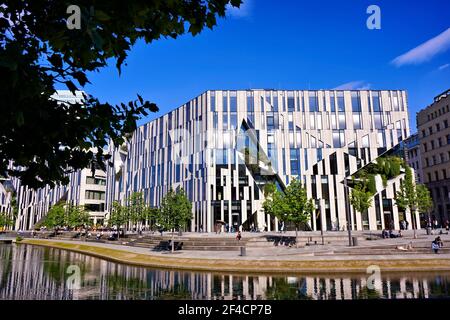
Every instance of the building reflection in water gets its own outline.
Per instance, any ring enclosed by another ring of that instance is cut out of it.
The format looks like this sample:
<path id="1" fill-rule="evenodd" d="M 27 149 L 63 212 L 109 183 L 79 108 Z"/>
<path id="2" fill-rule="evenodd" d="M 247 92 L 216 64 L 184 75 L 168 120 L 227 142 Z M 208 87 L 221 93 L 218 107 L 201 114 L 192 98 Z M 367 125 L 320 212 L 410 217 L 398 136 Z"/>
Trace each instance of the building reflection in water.
<path id="1" fill-rule="evenodd" d="M 299 276 L 223 274 L 167 270 L 157 270 L 123 265 L 76 253 L 61 250 L 23 245 L 0 245 L 0 299 L 210 299 L 237 300 L 252 299 L 350 299 L 385 298 L 392 299 L 450 297 L 450 273 L 432 274 L 394 274 L 382 275 L 382 279 L 375 281 L 374 285 L 378 290 L 370 290 L 368 275 L 303 275 Z M 69 289 L 66 283 L 69 276 L 66 272 L 70 264 L 80 267 L 81 281 L 81 289 Z"/>

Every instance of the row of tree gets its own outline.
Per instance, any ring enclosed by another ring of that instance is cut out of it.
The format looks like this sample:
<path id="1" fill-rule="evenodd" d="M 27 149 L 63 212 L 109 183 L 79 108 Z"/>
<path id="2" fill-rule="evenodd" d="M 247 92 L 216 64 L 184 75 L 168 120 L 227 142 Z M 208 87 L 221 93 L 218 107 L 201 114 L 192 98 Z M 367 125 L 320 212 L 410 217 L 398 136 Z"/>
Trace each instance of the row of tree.
<path id="1" fill-rule="evenodd" d="M 112 210 L 109 218 L 107 221 L 108 226 L 128 230 L 133 226 L 137 230 L 141 230 L 143 223 L 152 228 L 156 227 L 160 230 L 172 231 L 172 250 L 174 250 L 174 234 L 176 230 L 181 230 L 185 228 L 192 217 L 192 205 L 182 188 L 176 192 L 171 189 L 163 198 L 159 208 L 150 207 L 144 202 L 143 192 L 133 192 L 123 205 L 116 201 L 112 204 Z M 62 202 L 51 207 L 44 219 L 39 222 L 35 227 L 45 226 L 47 228 L 56 230 L 63 227 L 75 228 L 80 227 L 87 227 L 92 225 L 92 221 L 84 207 L 80 206 L 67 205 Z"/>
<path id="2" fill-rule="evenodd" d="M 298 235 L 298 229 L 309 221 L 310 216 L 315 209 L 315 205 L 313 199 L 308 199 L 306 190 L 301 184 L 299 180 L 294 179 L 287 187 L 284 192 L 276 188 L 275 184 L 270 183 L 265 186 L 264 191 L 266 199 L 263 204 L 264 212 L 278 218 L 281 221 L 292 223 L 295 227 L 296 239 Z M 405 164 L 405 176 L 401 184 L 400 190 L 396 194 L 396 205 L 402 210 L 410 210 L 413 222 L 413 230 L 417 229 L 414 216 L 418 213 L 429 213 L 433 205 L 432 199 L 429 190 L 425 185 L 419 184 L 415 184 L 412 171 L 410 167 Z M 368 184 L 363 181 L 356 181 L 350 195 L 350 202 L 356 212 L 361 214 L 365 212 L 371 207 L 374 194 L 367 187 Z"/>
<path id="3" fill-rule="evenodd" d="M 46 216 L 39 222 L 35 225 L 35 229 L 43 226 L 49 229 L 54 229 L 56 230 L 63 227 L 75 228 L 80 227 L 86 227 L 92 225 L 92 221 L 90 218 L 88 213 L 83 206 L 67 205 L 63 203 L 58 203 L 51 207 L 48 212 Z"/>
<path id="4" fill-rule="evenodd" d="M 135 192 L 126 200 L 124 206 L 116 201 L 113 204 L 111 214 L 108 220 L 108 225 L 120 228 L 124 227 L 128 230 L 132 224 L 139 231 L 144 223 L 153 229 L 155 227 L 162 231 L 163 230 L 172 231 L 172 251 L 174 251 L 174 243 L 175 231 L 185 229 L 188 223 L 192 218 L 192 206 L 183 189 L 176 191 L 170 189 L 163 198 L 159 208 L 151 207 L 145 204 L 142 192 Z"/>

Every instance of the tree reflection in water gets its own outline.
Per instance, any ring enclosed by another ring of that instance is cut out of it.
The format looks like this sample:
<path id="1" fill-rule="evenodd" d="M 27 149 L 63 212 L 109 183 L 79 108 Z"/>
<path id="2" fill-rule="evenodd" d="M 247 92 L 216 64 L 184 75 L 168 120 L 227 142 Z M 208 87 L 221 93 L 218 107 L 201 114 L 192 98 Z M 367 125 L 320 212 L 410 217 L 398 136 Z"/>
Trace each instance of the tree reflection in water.
<path id="1" fill-rule="evenodd" d="M 287 300 L 310 299 L 376 299 L 381 298 L 394 299 L 450 297 L 450 273 L 394 274 L 382 274 L 378 290 L 368 289 L 368 275 L 295 275 L 231 274 L 152 269 L 123 265 L 80 254 L 62 250 L 21 245 L 0 245 L 0 299 L 147 299 L 266 299 Z M 79 266 L 81 275 L 81 289 L 69 289 L 66 284 L 68 278 L 67 269 L 71 265 Z"/>

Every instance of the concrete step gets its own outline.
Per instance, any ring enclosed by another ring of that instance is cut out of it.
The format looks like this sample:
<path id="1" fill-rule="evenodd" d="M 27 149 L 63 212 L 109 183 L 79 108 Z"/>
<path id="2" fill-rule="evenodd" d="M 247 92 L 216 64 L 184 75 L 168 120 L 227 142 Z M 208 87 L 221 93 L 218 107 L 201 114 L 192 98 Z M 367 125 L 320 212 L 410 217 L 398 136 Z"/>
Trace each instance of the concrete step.
<path id="1" fill-rule="evenodd" d="M 184 244 L 182 250 L 186 250 L 205 251 L 238 251 L 240 250 L 240 246 L 186 246 Z"/>

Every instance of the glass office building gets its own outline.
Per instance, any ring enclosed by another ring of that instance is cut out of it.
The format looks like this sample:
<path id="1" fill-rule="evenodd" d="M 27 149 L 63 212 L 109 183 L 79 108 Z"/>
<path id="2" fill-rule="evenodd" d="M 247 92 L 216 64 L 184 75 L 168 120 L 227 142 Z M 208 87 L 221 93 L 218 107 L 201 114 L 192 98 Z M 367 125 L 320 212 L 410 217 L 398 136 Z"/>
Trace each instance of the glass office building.
<path id="1" fill-rule="evenodd" d="M 342 181 L 409 136 L 409 128 L 406 91 L 397 90 L 360 90 L 356 91 L 326 90 L 256 90 L 215 90 L 207 91 L 174 110 L 137 128 L 127 143 L 121 146 L 110 146 L 111 165 L 108 169 L 106 204 L 108 212 L 114 200 L 124 202 L 133 192 L 142 191 L 146 202 L 152 206 L 158 206 L 165 193 L 170 189 L 183 188 L 193 204 L 192 220 L 189 226 L 190 231 L 213 231 L 216 220 L 224 221 L 231 227 L 247 230 L 252 227 L 269 231 L 278 230 L 278 221 L 263 212 L 264 186 L 268 183 L 275 183 L 281 190 L 294 179 L 300 179 L 307 188 L 308 196 L 315 199 L 316 208 L 306 229 L 314 230 L 345 230 L 348 225 L 355 230 L 378 230 L 391 227 L 398 229 L 400 219 L 412 220 L 409 214 L 399 213 L 393 199 L 402 175 L 377 190 L 372 207 L 364 214 L 355 213 L 348 205 L 348 190 Z M 347 225 L 347 215 L 351 221 Z"/>

